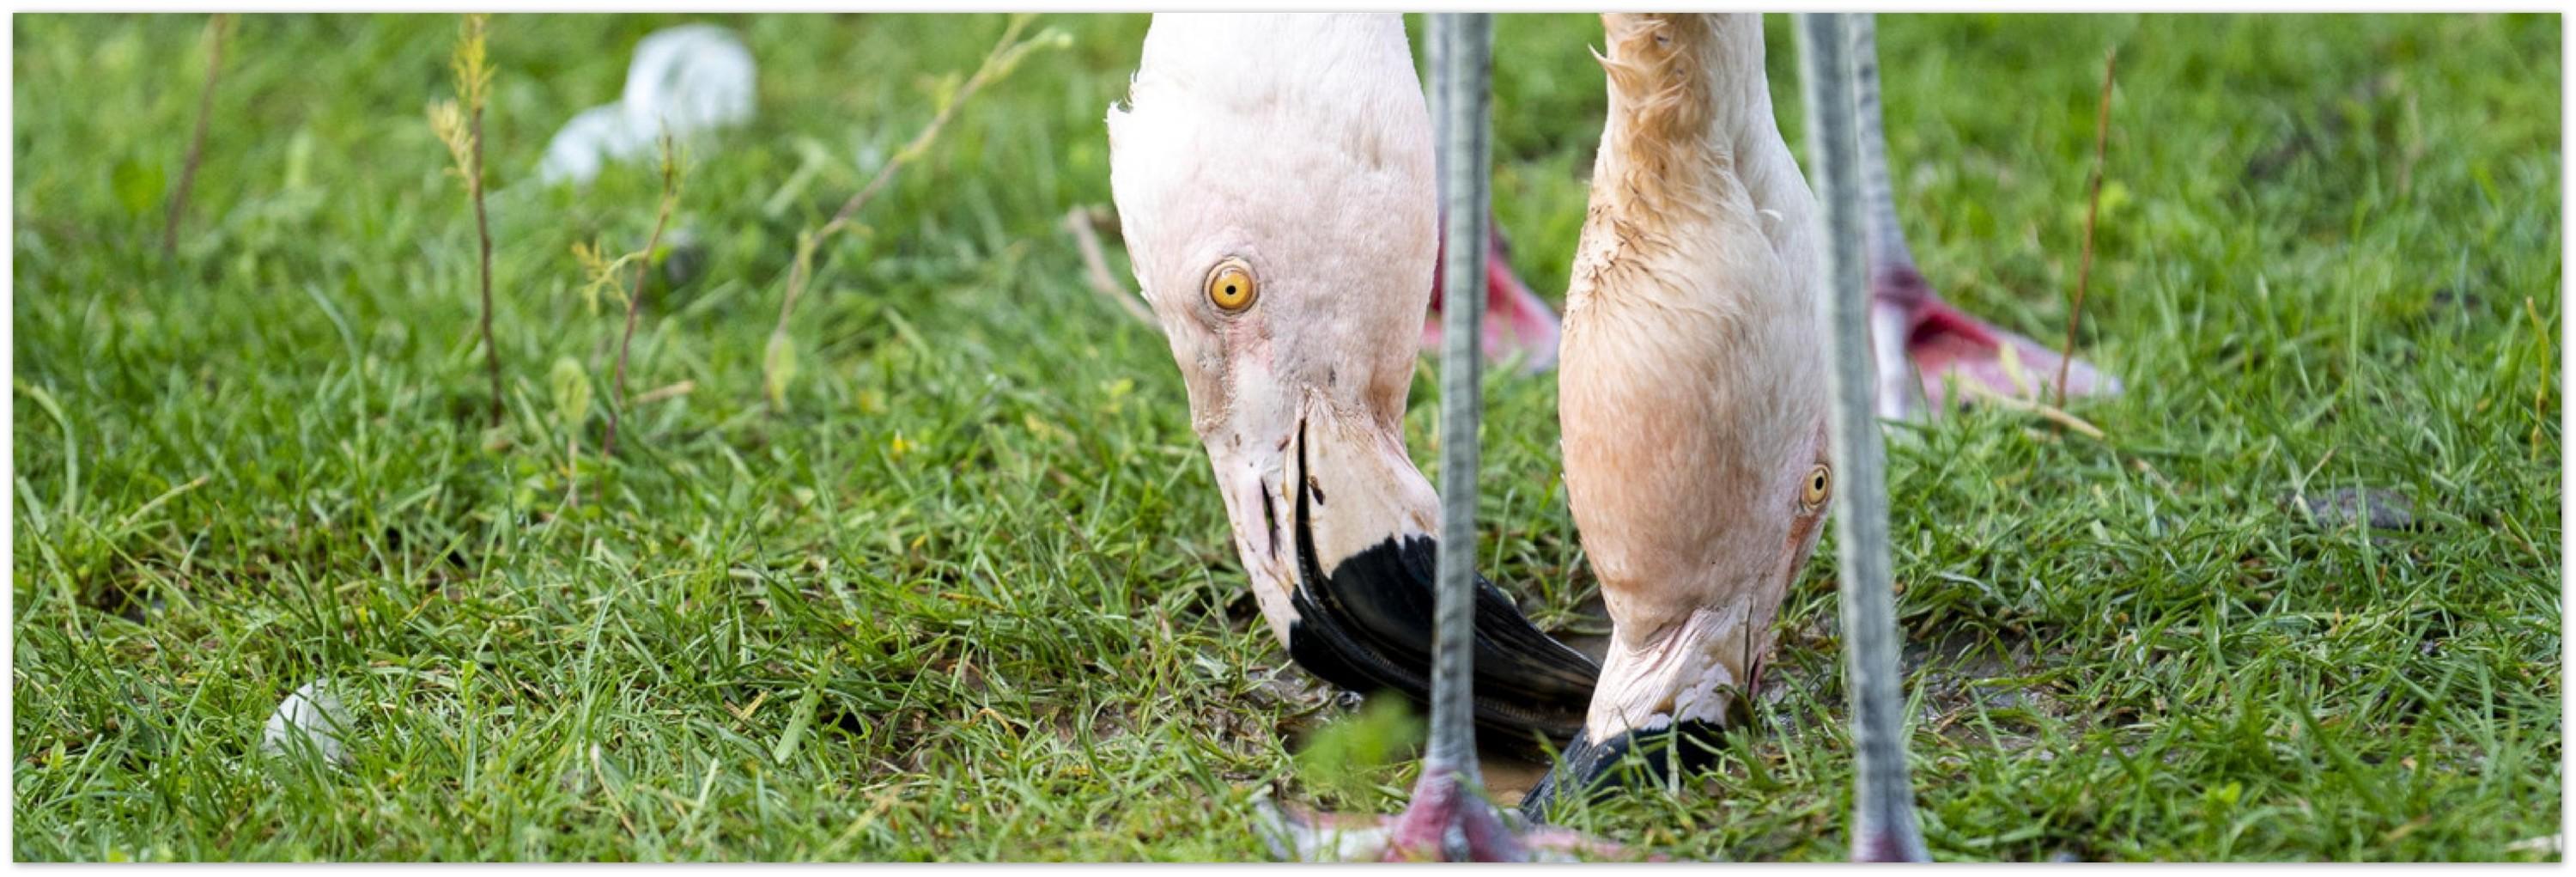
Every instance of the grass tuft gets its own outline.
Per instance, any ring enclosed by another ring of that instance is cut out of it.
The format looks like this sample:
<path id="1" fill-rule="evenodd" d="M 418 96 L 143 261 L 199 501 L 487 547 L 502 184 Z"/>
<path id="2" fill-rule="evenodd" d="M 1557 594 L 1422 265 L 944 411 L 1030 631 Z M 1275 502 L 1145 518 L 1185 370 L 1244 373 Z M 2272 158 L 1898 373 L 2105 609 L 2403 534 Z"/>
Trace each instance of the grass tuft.
<path id="1" fill-rule="evenodd" d="M 543 139 L 490 138 L 488 232 L 496 309 L 476 299 L 478 237 L 414 111 L 449 75 L 452 15 L 238 16 L 227 55 L 180 261 L 157 259 L 167 191 L 200 97 L 166 69 L 205 38 L 201 16 L 23 15 L 14 18 L 12 837 L 19 860 L 1246 860 L 1267 855 L 1249 824 L 1253 796 L 1393 813 L 1414 776 L 1402 735 L 1381 731 L 1287 665 L 1249 597 L 1168 343 L 1153 326 L 1100 303 L 1062 220 L 1073 205 L 1110 203 L 1103 113 L 1128 88 L 1146 18 L 1066 14 L 1029 22 L 1008 43 L 1064 35 L 970 99 L 936 100 L 993 53 L 1005 16 L 718 16 L 760 59 L 759 117 L 695 143 L 664 248 L 696 240 L 695 271 L 645 271 L 623 398 L 601 381 L 617 336 L 574 244 L 648 239 L 664 181 L 651 164 L 607 168 L 585 192 L 524 186 Z M 2125 396 L 2065 403 L 2099 438 L 1999 405 L 1889 432 L 1893 554 L 1916 713 L 1910 743 L 1930 848 L 1942 860 L 2558 860 L 2563 802 L 2562 406 L 2561 25 L 2555 16 L 1902 16 L 1880 21 L 1898 205 L 1931 282 L 1964 308 L 2034 338 L 2067 325 L 2106 44 L 2125 46 L 2079 353 L 2129 382 Z M 1572 827 L 1687 859 L 1832 860 L 1847 853 L 1849 767 L 1828 545 L 1788 596 L 1762 698 L 1711 772 L 1666 790 L 1567 809 Z M 1498 17 L 1495 209 L 1524 279 L 1547 295 L 1566 287 L 1603 100 L 1591 15 Z M 1555 378 L 1486 374 L 1482 570 L 1554 630 L 1601 629 L 1559 474 Z M 489 131 L 548 131 L 619 92 L 641 36 L 700 16 L 507 15 L 487 45 Z M 799 373 L 772 392 L 766 356 L 799 247 L 944 111 L 940 131 L 863 205 L 867 229 L 814 250 L 792 325 Z M 263 724 L 287 696 L 319 680 L 347 708 L 343 766 L 259 754 Z M 2308 514 L 2310 499 L 2404 495 L 2411 527 Z M 1422 368 L 1403 427 L 1427 465 L 1437 393 Z M 1772 21 L 1773 106 L 1797 106 L 1786 19 Z M 589 452 L 586 419 L 623 404 L 617 457 Z M 1297 753 L 1333 737 L 1386 741 L 1385 760 Z M 481 346 L 507 360 L 497 443 Z"/>

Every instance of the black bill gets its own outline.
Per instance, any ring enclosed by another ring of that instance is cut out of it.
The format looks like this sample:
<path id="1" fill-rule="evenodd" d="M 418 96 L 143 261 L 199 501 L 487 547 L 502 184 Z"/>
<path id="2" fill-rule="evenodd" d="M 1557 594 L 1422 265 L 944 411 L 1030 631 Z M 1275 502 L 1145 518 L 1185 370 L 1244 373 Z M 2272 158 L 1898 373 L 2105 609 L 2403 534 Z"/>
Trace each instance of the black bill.
<path id="1" fill-rule="evenodd" d="M 1288 649 L 1300 666 L 1334 684 L 1360 691 L 1388 690 L 1427 704 L 1433 638 L 1435 539 L 1419 535 L 1395 534 L 1324 569 L 1310 528 L 1310 493 L 1300 490 L 1292 513 L 1298 577 L 1292 598 L 1298 617 L 1290 626 Z M 1507 596 L 1480 575 L 1476 578 L 1474 688 L 1475 718 L 1485 743 L 1516 751 L 1542 752 L 1541 739 L 1556 744 L 1574 737 L 1581 729 L 1600 670 L 1596 662 L 1536 628 Z M 1304 472 L 1304 442 L 1300 436 L 1299 469 Z"/>

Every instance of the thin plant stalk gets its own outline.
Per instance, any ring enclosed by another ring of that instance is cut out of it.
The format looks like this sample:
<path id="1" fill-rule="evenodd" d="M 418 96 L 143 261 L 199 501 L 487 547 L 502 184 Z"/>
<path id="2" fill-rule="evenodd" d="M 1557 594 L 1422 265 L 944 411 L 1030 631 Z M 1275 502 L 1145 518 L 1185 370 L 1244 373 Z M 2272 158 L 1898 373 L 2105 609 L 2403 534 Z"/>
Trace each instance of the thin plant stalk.
<path id="1" fill-rule="evenodd" d="M 473 158 L 470 189 L 478 236 L 478 275 L 480 298 L 480 329 L 486 354 L 487 373 L 492 393 L 490 411 L 491 425 L 499 426 L 503 416 L 503 377 L 493 326 L 493 245 L 488 218 L 484 188 L 484 146 L 483 125 L 484 107 L 478 98 L 470 114 L 470 133 Z"/>
<path id="2" fill-rule="evenodd" d="M 2090 184 L 2088 207 L 2085 218 L 2078 281 L 2070 307 L 2066 339 L 2061 354 L 2056 382 L 2060 406 L 2066 404 L 2069 369 L 2074 359 L 2073 353 L 2093 260 L 2096 223 L 2105 173 L 2105 158 L 2117 54 L 2116 46 L 2107 52 L 2097 112 L 2096 146 Z"/>
<path id="3" fill-rule="evenodd" d="M 210 124 L 212 103 L 220 76 L 226 36 L 231 20 L 230 14 L 215 14 L 208 23 L 210 52 L 192 136 L 182 164 L 181 174 L 169 203 L 162 242 L 164 257 L 175 254 L 178 231 L 185 212 L 201 161 L 203 148 Z"/>
<path id="4" fill-rule="evenodd" d="M 671 137 L 666 130 L 661 137 L 662 193 L 654 226 L 640 258 L 636 259 L 634 281 L 627 295 L 624 325 L 618 348 L 607 409 L 608 419 L 601 451 L 601 457 L 613 456 L 624 403 L 623 384 L 627 368 L 631 339 L 637 325 L 641 302 L 646 290 L 647 270 L 678 199 L 678 166 Z"/>
<path id="5" fill-rule="evenodd" d="M 1137 295 L 1129 291 L 1114 278 L 1108 266 L 1099 237 L 1092 227 L 1090 209 L 1076 207 L 1066 215 L 1064 225 L 1073 238 L 1084 265 L 1086 282 L 1093 290 L 1121 308 L 1130 316 L 1147 325 L 1159 327 L 1153 314 L 1140 303 Z"/>
<path id="6" fill-rule="evenodd" d="M 810 278 L 814 254 L 826 239 L 851 227 L 861 209 L 883 190 L 902 167 L 926 153 L 956 112 L 981 89 L 1009 75 L 1023 58 L 1036 48 L 1070 44 L 1062 34 L 1050 33 L 1021 42 L 1017 39 L 1034 15 L 1013 14 L 1001 36 L 976 69 L 953 94 L 941 101 L 931 121 L 881 166 L 869 181 L 840 207 L 825 225 L 800 233 L 780 313 L 770 341 L 773 348 L 785 342 L 790 320 Z M 764 375 L 766 385 L 777 387 L 776 375 Z"/>
<path id="7" fill-rule="evenodd" d="M 493 310 L 492 240 L 485 203 L 485 172 L 482 121 L 493 70 L 488 62 L 487 43 L 488 15 L 472 14 L 463 17 L 460 36 L 450 63 L 459 98 L 432 104 L 428 115 L 433 129 L 450 151 L 457 172 L 463 179 L 476 222 L 478 245 L 478 273 L 481 306 L 479 325 L 491 390 L 488 421 L 496 429 L 504 422 L 504 391 L 501 365 L 492 324 Z"/>

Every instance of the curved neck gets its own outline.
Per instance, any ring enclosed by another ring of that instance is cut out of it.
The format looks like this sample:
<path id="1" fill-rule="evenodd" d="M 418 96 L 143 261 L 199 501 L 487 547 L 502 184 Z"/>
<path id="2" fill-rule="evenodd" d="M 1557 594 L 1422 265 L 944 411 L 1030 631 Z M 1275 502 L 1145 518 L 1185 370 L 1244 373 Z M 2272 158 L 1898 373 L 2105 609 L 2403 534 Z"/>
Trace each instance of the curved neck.
<path id="1" fill-rule="evenodd" d="M 1764 64 L 1763 29 L 1758 13 L 1649 15 L 1612 13 L 1603 15 L 1608 52 L 1600 58 L 1608 79 L 1609 109 L 1599 170 L 1640 183 L 1633 188 L 1643 207 L 1660 210 L 1690 202 L 1710 203 L 1703 193 L 1667 202 L 1656 196 L 1706 186 L 1727 188 L 1744 175 L 1740 164 L 1770 158 L 1750 142 L 1757 133 L 1777 138 Z"/>

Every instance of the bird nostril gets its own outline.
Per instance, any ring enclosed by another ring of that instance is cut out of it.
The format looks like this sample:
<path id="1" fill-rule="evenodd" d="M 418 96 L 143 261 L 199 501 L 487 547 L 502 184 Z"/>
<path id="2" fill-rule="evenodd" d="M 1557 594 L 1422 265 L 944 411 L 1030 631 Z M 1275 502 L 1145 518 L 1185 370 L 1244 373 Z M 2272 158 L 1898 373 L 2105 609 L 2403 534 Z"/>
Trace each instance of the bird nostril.
<path id="1" fill-rule="evenodd" d="M 1281 540 L 1280 529 L 1276 514 L 1275 503 L 1266 481 L 1260 481 L 1259 485 L 1260 501 L 1267 531 L 1269 537 L 1268 552 L 1273 558 L 1278 558 Z"/>

